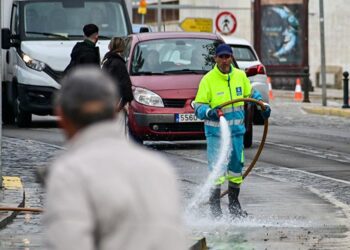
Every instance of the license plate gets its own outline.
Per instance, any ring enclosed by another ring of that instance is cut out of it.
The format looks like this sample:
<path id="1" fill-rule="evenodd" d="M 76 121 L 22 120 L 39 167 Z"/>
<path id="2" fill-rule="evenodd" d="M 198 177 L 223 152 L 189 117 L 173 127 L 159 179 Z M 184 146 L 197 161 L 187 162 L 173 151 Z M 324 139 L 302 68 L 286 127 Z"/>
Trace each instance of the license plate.
<path id="1" fill-rule="evenodd" d="M 195 114 L 191 113 L 193 114 L 175 114 L 175 122 L 179 123 L 194 122 L 202 122 L 202 120 L 198 119 L 195 115 Z"/>

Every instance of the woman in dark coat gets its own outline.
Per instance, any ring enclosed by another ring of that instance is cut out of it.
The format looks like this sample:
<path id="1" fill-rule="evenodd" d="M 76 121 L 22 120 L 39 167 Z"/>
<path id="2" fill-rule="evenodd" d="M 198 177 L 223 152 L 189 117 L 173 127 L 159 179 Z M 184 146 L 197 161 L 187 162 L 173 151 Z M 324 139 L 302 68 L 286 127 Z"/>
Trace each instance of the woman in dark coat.
<path id="1" fill-rule="evenodd" d="M 119 37 L 115 37 L 110 40 L 109 46 L 109 50 L 104 57 L 102 64 L 102 69 L 108 72 L 112 77 L 117 85 L 121 99 L 116 111 L 119 111 L 124 108 L 125 105 L 133 100 L 133 96 L 130 77 L 127 70 L 125 60 L 119 55 L 124 51 L 125 47 L 125 43 L 123 39 Z"/>

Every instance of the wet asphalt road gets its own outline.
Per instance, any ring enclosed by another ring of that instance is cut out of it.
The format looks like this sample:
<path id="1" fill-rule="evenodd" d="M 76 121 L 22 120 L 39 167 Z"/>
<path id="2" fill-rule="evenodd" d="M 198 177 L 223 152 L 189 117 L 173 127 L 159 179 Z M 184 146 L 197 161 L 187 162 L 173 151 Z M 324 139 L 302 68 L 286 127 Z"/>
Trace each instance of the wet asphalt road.
<path id="1" fill-rule="evenodd" d="M 60 149 L 56 147 L 30 140 L 25 140 L 5 137 L 1 140 L 3 145 L 2 152 L 2 157 L 3 175 L 20 176 L 25 190 L 25 207 L 42 207 L 44 202 L 45 192 L 42 186 L 38 181 L 37 176 L 37 169 L 46 167 Z M 44 239 L 41 221 L 42 217 L 41 214 L 20 213 L 12 223 L 0 231 L 0 249 L 22 250 L 37 249 L 43 249 L 43 239 Z"/>
<path id="2" fill-rule="evenodd" d="M 276 100 L 272 105 L 273 109 L 266 146 L 256 168 L 246 181 L 242 194 L 242 203 L 251 215 L 248 220 L 231 222 L 223 221 L 216 223 L 210 220 L 191 220 L 198 215 L 192 214 L 193 218 L 185 218 L 192 235 L 207 237 L 208 245 L 215 249 L 286 249 L 349 249 L 349 227 L 350 193 L 350 123 L 349 119 L 305 114 L 297 103 Z M 32 130 L 26 130 L 8 127 L 3 130 L 3 136 L 27 139 L 25 142 L 8 138 L 3 140 L 3 167 L 6 175 L 21 175 L 25 187 L 27 205 L 34 207 L 42 206 L 45 193 L 35 177 L 35 167 L 46 166 L 60 149 L 49 145 L 33 143 L 33 140 L 61 146 L 64 140 L 53 121 L 39 121 Z M 147 143 L 148 147 L 165 154 L 175 165 L 178 172 L 184 198 L 184 207 L 195 191 L 206 177 L 206 159 L 205 144 L 201 142 L 180 144 L 179 143 Z M 42 249 L 42 238 L 41 215 L 20 215 L 14 222 L 0 232 L 0 249 Z M 247 161 L 253 158 L 261 135 L 261 128 L 255 127 L 253 148 L 246 150 Z M 274 183 L 284 183 L 283 188 L 285 202 L 272 199 L 277 196 L 274 187 Z M 11 153 L 13 147 L 22 147 L 19 155 Z M 267 193 L 252 199 L 258 189 Z M 269 207 L 281 207 L 280 211 L 272 213 Z M 293 190 L 297 193 L 288 198 L 288 190 Z M 295 200 L 291 207 L 283 207 L 283 204 L 290 204 L 290 200 Z M 323 220 L 323 226 L 316 224 Z M 260 186 L 267 182 L 271 185 Z M 305 205 L 298 208 L 298 204 Z M 250 176 L 253 181 L 249 181 Z M 317 194 L 318 198 L 313 197 Z"/>

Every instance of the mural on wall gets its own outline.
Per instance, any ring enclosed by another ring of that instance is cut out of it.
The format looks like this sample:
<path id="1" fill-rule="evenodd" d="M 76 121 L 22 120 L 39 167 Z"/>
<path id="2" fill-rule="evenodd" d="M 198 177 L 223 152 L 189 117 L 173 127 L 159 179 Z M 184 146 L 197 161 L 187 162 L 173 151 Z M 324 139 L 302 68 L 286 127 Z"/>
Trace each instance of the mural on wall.
<path id="1" fill-rule="evenodd" d="M 302 64 L 303 46 L 301 21 L 302 5 L 300 4 L 282 4 L 280 5 L 263 5 L 261 11 L 262 15 L 261 22 L 261 28 L 262 32 L 261 39 L 261 55 L 263 63 L 270 65 L 297 65 Z"/>

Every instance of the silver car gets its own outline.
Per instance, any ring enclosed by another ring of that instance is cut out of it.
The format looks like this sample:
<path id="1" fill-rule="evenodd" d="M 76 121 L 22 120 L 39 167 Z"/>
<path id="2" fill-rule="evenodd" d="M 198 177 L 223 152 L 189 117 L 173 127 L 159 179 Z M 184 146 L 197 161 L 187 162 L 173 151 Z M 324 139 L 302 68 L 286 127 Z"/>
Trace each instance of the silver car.
<path id="1" fill-rule="evenodd" d="M 244 39 L 231 36 L 222 36 L 223 40 L 232 47 L 233 51 L 234 57 L 240 69 L 244 70 L 249 78 L 253 88 L 259 91 L 262 96 L 264 102 L 269 103 L 269 87 L 267 82 L 267 78 L 265 66 L 261 62 L 258 57 L 258 56 L 253 47 L 248 41 Z M 249 147 L 252 145 L 253 131 L 253 124 L 258 125 L 264 125 L 264 120 L 260 114 L 257 110 L 255 105 L 248 105 L 248 111 L 246 115 L 246 126 L 247 130 L 244 139 L 244 143 L 245 147 Z"/>

